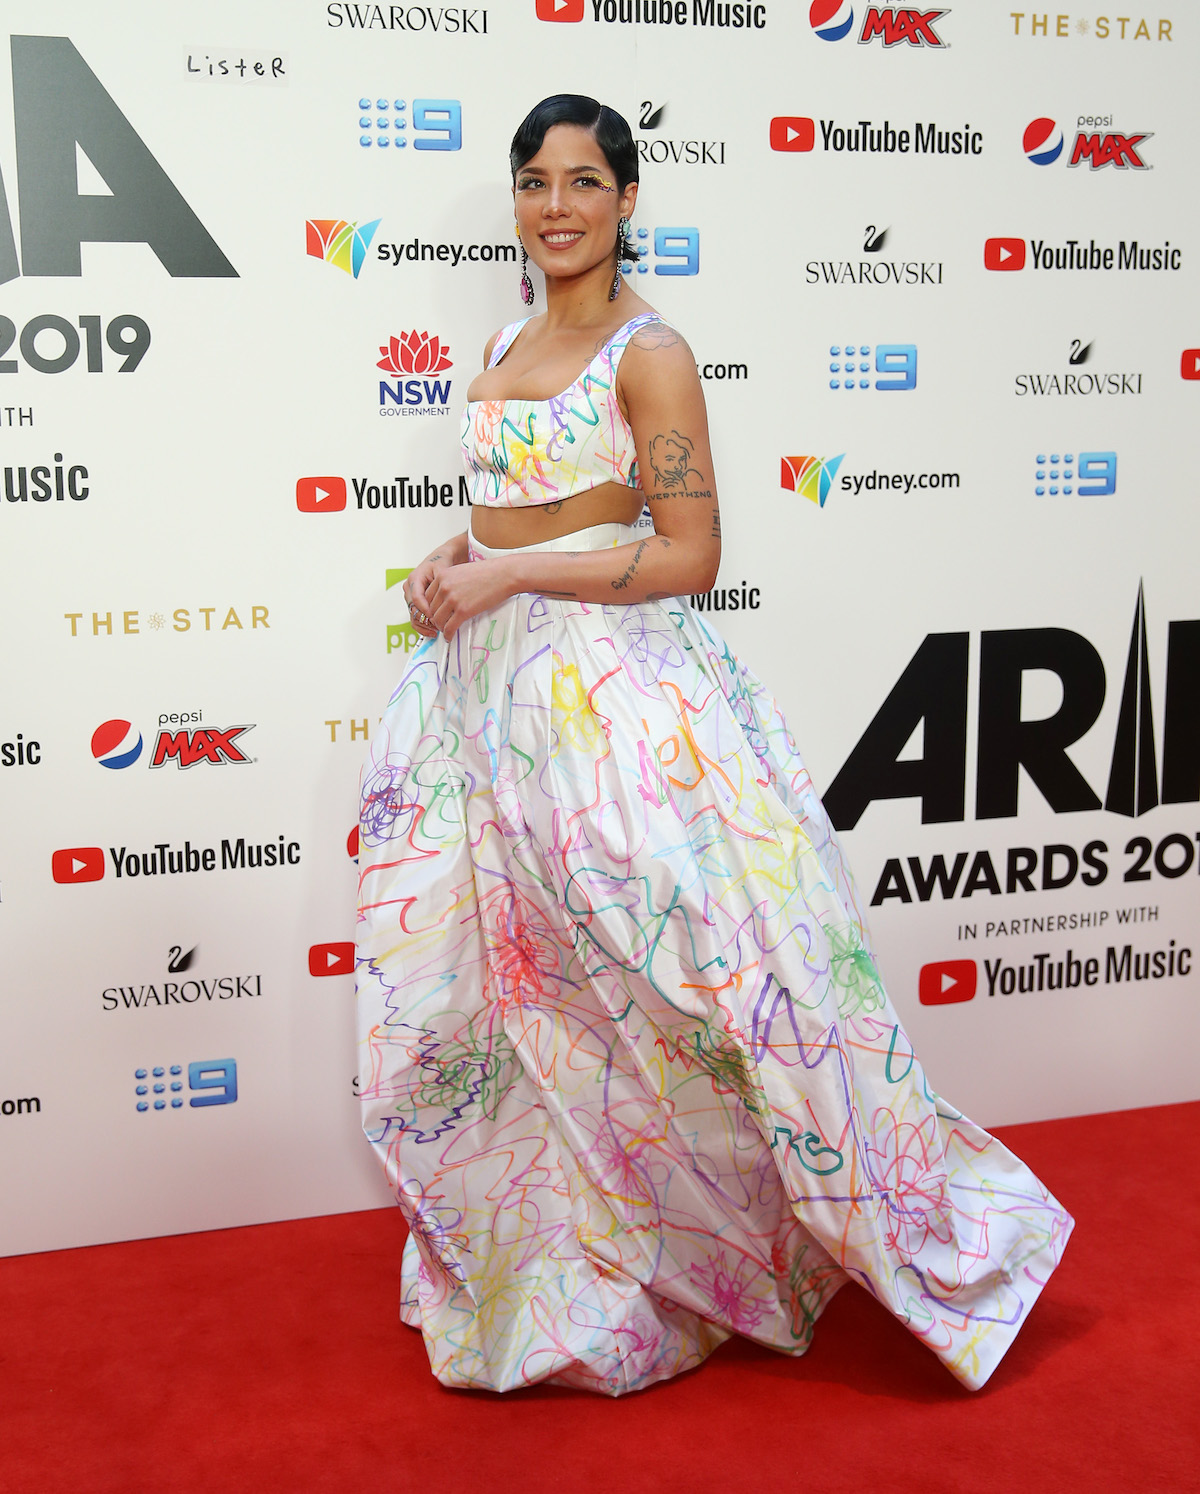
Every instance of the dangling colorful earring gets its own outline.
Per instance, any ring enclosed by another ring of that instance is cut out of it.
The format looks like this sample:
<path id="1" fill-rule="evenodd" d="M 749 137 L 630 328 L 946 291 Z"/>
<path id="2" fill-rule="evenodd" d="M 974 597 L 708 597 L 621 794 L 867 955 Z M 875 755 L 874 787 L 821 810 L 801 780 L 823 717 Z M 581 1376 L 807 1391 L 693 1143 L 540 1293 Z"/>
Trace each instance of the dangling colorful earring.
<path id="1" fill-rule="evenodd" d="M 520 293 L 525 306 L 532 306 L 535 294 L 533 283 L 528 274 L 528 255 L 522 242 L 521 247 L 521 258 L 522 272 L 520 284 Z M 516 236 L 520 239 L 520 232 L 519 225 L 514 224 Z"/>
<path id="2" fill-rule="evenodd" d="M 622 265 L 630 227 L 630 220 L 623 216 L 619 219 L 618 227 L 616 264 L 614 279 L 608 298 L 611 301 L 616 299 L 620 291 L 622 279 Z"/>

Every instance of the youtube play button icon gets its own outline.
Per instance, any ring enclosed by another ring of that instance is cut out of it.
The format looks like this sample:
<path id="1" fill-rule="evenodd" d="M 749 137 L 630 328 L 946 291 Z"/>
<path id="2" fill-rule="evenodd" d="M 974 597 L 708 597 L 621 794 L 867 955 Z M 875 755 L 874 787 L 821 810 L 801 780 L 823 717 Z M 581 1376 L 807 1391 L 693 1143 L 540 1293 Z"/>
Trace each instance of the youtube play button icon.
<path id="1" fill-rule="evenodd" d="M 102 880 L 105 874 L 104 854 L 101 847 L 77 847 L 58 850 L 52 853 L 52 877 L 55 882 L 61 884 L 73 884 Z"/>
<path id="2" fill-rule="evenodd" d="M 815 123 L 813 119 L 805 117 L 779 116 L 771 119 L 769 138 L 771 150 L 786 152 L 805 152 L 813 150 L 815 141 Z"/>
<path id="3" fill-rule="evenodd" d="M 536 0 L 536 15 L 540 20 L 555 22 L 578 22 L 584 19 L 584 0 Z"/>
<path id="4" fill-rule="evenodd" d="M 918 987 L 919 1000 L 922 1005 L 935 1005 L 950 1004 L 968 1001 L 975 997 L 977 985 L 977 966 L 974 960 L 952 960 L 926 964 L 920 969 Z"/>
<path id="5" fill-rule="evenodd" d="M 1181 356 L 1181 377 L 1188 381 L 1200 380 L 1200 348 L 1185 349 Z"/>
<path id="6" fill-rule="evenodd" d="M 355 946 L 353 942 L 333 942 L 311 946 L 308 953 L 309 973 L 315 977 L 336 976 L 353 974 L 355 969 Z"/>
<path id="7" fill-rule="evenodd" d="M 1021 271 L 1026 265 L 1026 243 L 1023 238 L 996 237 L 985 240 L 984 259 L 985 268 L 992 271 Z"/>
<path id="8" fill-rule="evenodd" d="M 347 488 L 345 479 L 338 476 L 312 476 L 299 479 L 296 485 L 296 502 L 298 510 L 305 513 L 321 513 L 343 511 L 347 504 Z"/>

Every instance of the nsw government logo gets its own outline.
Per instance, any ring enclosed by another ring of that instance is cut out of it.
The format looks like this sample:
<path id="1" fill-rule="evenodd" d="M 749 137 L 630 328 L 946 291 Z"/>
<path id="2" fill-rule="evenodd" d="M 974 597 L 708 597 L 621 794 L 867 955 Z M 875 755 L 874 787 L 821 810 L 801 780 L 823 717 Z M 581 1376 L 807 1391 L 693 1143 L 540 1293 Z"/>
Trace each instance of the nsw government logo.
<path id="1" fill-rule="evenodd" d="M 385 372 L 397 375 L 423 375 L 440 373 L 452 367 L 448 346 L 427 331 L 413 331 L 390 337 L 389 342 L 378 347 L 382 356 L 375 365 Z M 400 377 L 393 382 L 379 380 L 380 415 L 447 415 L 451 380 Z"/>
<path id="2" fill-rule="evenodd" d="M 919 9 L 905 6 L 859 6 L 863 19 L 856 41 L 864 45 L 878 40 L 886 50 L 904 44 L 911 46 L 943 49 L 948 45 L 935 30 L 935 24 L 950 12 L 947 8 Z M 814 34 L 823 41 L 836 42 L 844 40 L 853 33 L 856 19 L 855 5 L 850 0 L 811 0 L 809 19 Z"/>

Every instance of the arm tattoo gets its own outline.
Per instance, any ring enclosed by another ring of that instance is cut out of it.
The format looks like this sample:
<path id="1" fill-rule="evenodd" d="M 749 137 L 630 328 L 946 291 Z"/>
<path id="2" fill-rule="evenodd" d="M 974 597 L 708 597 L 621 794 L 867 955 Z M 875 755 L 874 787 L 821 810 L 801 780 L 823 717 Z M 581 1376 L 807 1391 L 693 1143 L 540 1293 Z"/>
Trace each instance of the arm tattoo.
<path id="1" fill-rule="evenodd" d="M 672 493 L 687 492 L 690 479 L 703 480 L 702 474 L 691 465 L 693 441 L 673 429 L 669 434 L 659 433 L 652 438 L 649 449 L 650 463 L 660 487 Z"/>
<path id="2" fill-rule="evenodd" d="M 631 341 L 631 345 L 643 350 L 650 351 L 684 345 L 684 339 L 672 328 L 660 322 L 648 324 L 637 331 Z"/>
<path id="3" fill-rule="evenodd" d="M 625 589 L 637 568 L 644 550 L 648 547 L 649 541 L 644 540 L 639 543 L 629 564 L 620 577 L 612 581 L 611 585 L 613 589 Z"/>
<path id="4" fill-rule="evenodd" d="M 712 530 L 711 537 L 717 539 L 721 539 L 721 523 L 719 510 L 714 507 L 712 514 Z"/>
<path id="5" fill-rule="evenodd" d="M 714 495 L 711 489 L 685 488 L 681 490 L 677 489 L 667 493 L 659 492 L 648 492 L 643 495 L 650 502 L 657 501 L 669 497 L 700 498 L 712 499 Z"/>

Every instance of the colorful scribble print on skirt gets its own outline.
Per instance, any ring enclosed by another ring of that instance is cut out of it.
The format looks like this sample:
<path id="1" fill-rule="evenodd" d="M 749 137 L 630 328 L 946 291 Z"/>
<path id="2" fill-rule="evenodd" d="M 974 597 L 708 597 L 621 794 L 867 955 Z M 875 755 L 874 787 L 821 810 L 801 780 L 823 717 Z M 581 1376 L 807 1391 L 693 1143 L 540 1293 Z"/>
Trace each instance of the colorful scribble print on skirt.
<path id="1" fill-rule="evenodd" d="M 402 1319 L 423 1331 L 434 1373 L 446 1385 L 506 1390 L 545 1381 L 619 1395 L 692 1368 L 734 1332 L 792 1355 L 805 1352 L 826 1302 L 849 1279 L 871 1291 L 970 1388 L 985 1383 L 1059 1260 L 1073 1221 L 1020 1160 L 931 1091 L 883 986 L 840 846 L 774 701 L 707 623 L 683 601 L 607 607 L 522 595 L 414 652 L 371 745 L 362 776 L 357 972 L 364 1124 L 410 1227 L 402 1267 Z"/>

